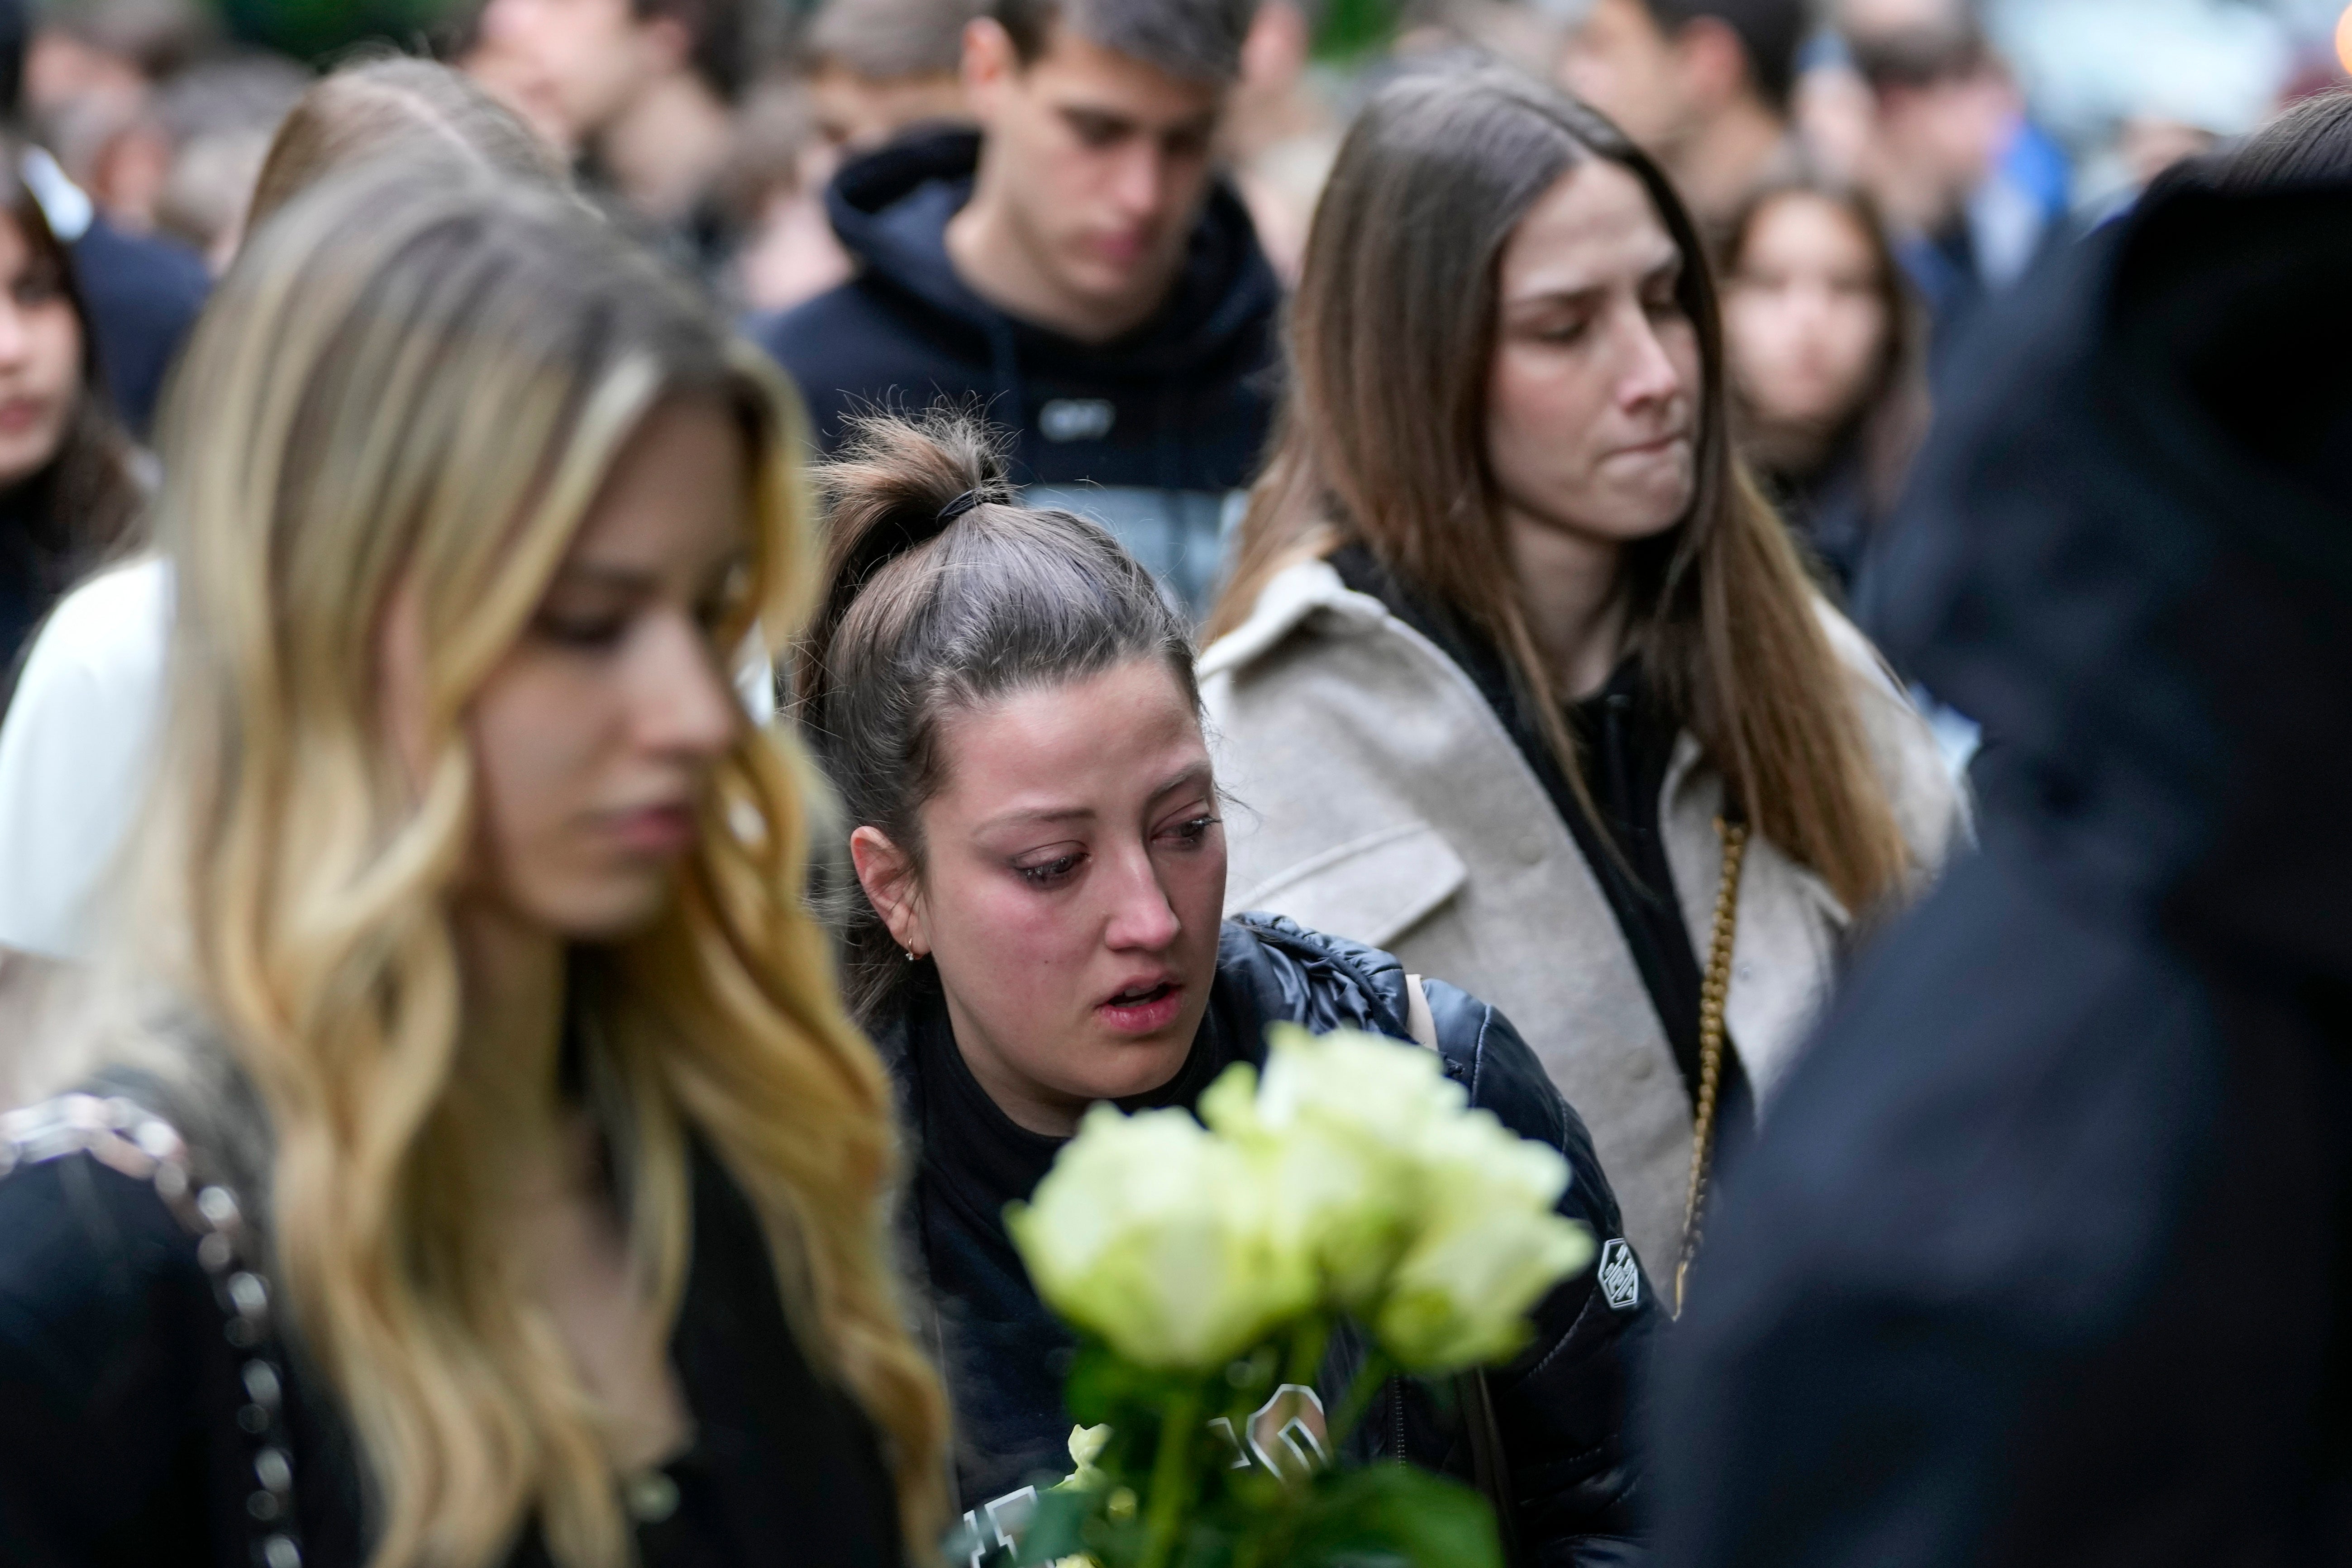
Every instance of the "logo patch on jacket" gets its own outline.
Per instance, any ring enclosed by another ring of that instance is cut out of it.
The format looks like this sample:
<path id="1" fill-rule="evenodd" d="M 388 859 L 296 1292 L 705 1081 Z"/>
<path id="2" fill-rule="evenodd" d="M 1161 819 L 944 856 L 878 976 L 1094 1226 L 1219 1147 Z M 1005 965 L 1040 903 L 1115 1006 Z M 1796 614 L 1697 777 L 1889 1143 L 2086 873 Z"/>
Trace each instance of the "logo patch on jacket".
<path id="1" fill-rule="evenodd" d="M 1628 1242 L 1622 1238 L 1612 1238 L 1605 1243 L 1601 1250 L 1597 1270 L 1597 1279 L 1605 1300 L 1611 1308 L 1622 1311 L 1633 1309 L 1640 1297 L 1641 1277 L 1637 1259 Z"/>
<path id="2" fill-rule="evenodd" d="M 1105 399 L 1052 399 L 1039 408 L 1038 427 L 1046 439 L 1059 443 L 1101 438 L 1110 433 L 1117 414 L 1113 403 Z"/>

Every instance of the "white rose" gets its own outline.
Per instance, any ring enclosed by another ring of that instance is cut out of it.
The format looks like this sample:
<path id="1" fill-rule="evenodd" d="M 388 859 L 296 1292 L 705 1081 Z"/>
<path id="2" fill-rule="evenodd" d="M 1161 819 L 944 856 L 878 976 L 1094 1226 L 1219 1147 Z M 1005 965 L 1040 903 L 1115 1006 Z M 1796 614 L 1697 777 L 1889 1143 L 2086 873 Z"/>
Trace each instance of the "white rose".
<path id="1" fill-rule="evenodd" d="M 1419 1219 L 1415 1151 L 1433 1129 L 1462 1114 L 1467 1098 L 1444 1076 L 1433 1054 L 1349 1031 L 1315 1037 L 1294 1025 L 1269 1030 L 1269 1055 L 1262 1080 L 1242 1067 L 1229 1070 L 1202 1100 L 1202 1114 L 1215 1130 L 1246 1148 L 1261 1176 L 1281 1245 L 1312 1259 L 1332 1303 L 1350 1311 L 1368 1308 L 1411 1240 Z"/>
<path id="2" fill-rule="evenodd" d="M 1522 1345 L 1530 1332 L 1527 1315 L 1558 1283 L 1587 1267 L 1596 1247 L 1589 1230 L 1553 1211 L 1570 1174 L 1565 1158 L 1548 1146 L 1516 1136 L 1487 1111 L 1473 1110 L 1425 1133 L 1417 1162 L 1422 1199 L 1420 1230 L 1389 1280 L 1387 1291 L 1371 1314 L 1371 1326 L 1388 1353 L 1409 1370 L 1427 1373 L 1451 1372 L 1503 1360 Z"/>
<path id="3" fill-rule="evenodd" d="M 1442 1372 L 1504 1359 L 1528 1336 L 1526 1315 L 1553 1286 L 1588 1264 L 1594 1247 L 1588 1232 L 1553 1212 L 1570 1175 L 1565 1157 L 1545 1144 L 1516 1136 L 1488 1111 L 1470 1109 L 1466 1090 L 1445 1076 L 1437 1053 L 1380 1037 L 1345 1030 L 1318 1037 L 1285 1025 L 1270 1030 L 1267 1065 L 1253 1096 L 1236 1068 L 1202 1101 L 1204 1119 L 1247 1147 L 1267 1184 L 1280 1237 L 1315 1258 L 1331 1303 L 1367 1320 L 1398 1363 L 1415 1371 Z"/>
<path id="4" fill-rule="evenodd" d="M 1121 1356 L 1141 1366 L 1206 1371 L 1223 1365 L 1313 1304 L 1315 1280 L 1301 1257 L 1277 1243 L 1261 1184 L 1239 1147 L 1211 1136 L 1185 1110 L 1167 1109 L 1128 1117 L 1108 1104 L 1096 1106 L 1029 1202 L 1008 1210 L 1008 1226 L 1042 1298 L 1069 1321 L 1099 1335 Z"/>

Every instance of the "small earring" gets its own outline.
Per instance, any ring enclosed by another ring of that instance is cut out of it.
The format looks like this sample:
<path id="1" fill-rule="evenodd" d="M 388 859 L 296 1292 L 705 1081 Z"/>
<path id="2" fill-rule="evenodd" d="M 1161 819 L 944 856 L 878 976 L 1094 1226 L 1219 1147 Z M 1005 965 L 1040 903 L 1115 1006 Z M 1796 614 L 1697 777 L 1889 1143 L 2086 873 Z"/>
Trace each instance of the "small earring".
<path id="1" fill-rule="evenodd" d="M 906 961 L 909 963 L 913 963 L 919 961 L 919 955 L 911 949 L 907 949 L 905 952 Z"/>

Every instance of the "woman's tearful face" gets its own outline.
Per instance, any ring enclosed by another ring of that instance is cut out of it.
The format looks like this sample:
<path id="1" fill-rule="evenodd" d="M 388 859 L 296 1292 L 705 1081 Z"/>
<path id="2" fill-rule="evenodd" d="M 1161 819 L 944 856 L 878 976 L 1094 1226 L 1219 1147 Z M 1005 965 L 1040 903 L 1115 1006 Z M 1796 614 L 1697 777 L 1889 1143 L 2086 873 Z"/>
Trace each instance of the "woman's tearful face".
<path id="1" fill-rule="evenodd" d="M 852 840 L 860 878 L 902 947 L 935 959 L 959 1047 L 982 1084 L 1013 1120 L 1034 1131 L 1066 1134 L 1091 1101 L 1148 1094 L 1181 1070 L 1210 998 L 1225 886 L 1226 853 L 1209 753 L 1190 696 L 1159 660 L 1136 660 L 1079 680 L 1020 691 L 942 721 L 946 784 L 923 807 L 920 869 L 872 827 Z"/>

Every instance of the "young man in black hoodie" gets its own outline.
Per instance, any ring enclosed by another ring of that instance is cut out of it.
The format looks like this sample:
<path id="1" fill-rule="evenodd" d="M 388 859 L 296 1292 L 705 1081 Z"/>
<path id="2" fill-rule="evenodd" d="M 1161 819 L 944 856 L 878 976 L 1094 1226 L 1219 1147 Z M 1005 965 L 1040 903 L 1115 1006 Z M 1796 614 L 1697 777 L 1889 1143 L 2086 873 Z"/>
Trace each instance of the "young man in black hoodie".
<path id="1" fill-rule="evenodd" d="M 1239 200 L 1212 172 L 1211 145 L 1250 16 L 1249 0 L 994 0 L 967 31 L 962 74 L 980 134 L 950 131 L 902 140 L 844 168 L 827 195 L 834 227 L 862 267 L 856 279 L 754 329 L 799 384 L 828 447 L 841 437 L 844 416 L 866 405 L 921 408 L 941 398 L 974 406 L 1014 434 L 1014 470 L 1033 503 L 1066 506 L 1101 521 L 1179 596 L 1202 608 L 1216 579 L 1222 534 L 1261 456 L 1273 405 L 1274 317 L 1280 293 Z"/>

